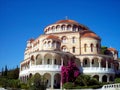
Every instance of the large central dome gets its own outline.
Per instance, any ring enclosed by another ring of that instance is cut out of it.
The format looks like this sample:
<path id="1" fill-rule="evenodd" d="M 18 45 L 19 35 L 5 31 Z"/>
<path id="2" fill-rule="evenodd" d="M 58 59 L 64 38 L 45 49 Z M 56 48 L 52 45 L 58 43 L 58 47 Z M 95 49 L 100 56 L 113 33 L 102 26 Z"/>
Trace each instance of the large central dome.
<path id="1" fill-rule="evenodd" d="M 89 30 L 89 28 L 85 26 L 84 25 L 77 22 L 73 20 L 67 19 L 65 20 L 59 20 L 53 24 L 52 24 L 48 26 L 44 29 L 45 34 L 57 33 L 66 32 L 78 32 L 82 30 Z"/>
<path id="2" fill-rule="evenodd" d="M 55 23 L 57 24 L 62 23 L 75 24 L 79 25 L 79 23 L 73 20 L 60 20 Z"/>

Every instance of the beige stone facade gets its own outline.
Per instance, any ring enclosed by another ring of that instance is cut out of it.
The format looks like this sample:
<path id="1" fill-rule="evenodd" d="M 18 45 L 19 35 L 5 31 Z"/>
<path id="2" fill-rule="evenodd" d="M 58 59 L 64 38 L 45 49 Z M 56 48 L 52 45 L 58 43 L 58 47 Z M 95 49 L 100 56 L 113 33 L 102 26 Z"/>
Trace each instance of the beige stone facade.
<path id="1" fill-rule="evenodd" d="M 73 20 L 60 20 L 55 23 L 48 26 L 44 28 L 44 34 L 40 35 L 37 39 L 31 39 L 27 41 L 27 44 L 24 55 L 24 59 L 20 64 L 20 78 L 21 80 L 26 82 L 29 77 L 38 73 L 43 76 L 44 74 L 47 79 L 48 87 L 55 88 L 60 88 L 61 74 L 61 68 L 62 66 L 67 64 L 68 60 L 75 58 L 76 62 L 77 65 L 81 72 L 85 74 L 91 75 L 91 76 L 96 78 L 97 79 L 101 82 L 105 82 L 114 81 L 115 71 L 119 72 L 118 71 L 120 68 L 120 67 L 119 63 L 116 63 L 119 65 L 115 66 L 115 60 L 118 62 L 117 60 L 118 58 L 118 51 L 110 47 L 108 51 L 112 53 L 107 55 L 102 55 L 101 52 L 101 38 L 98 36 L 87 27 Z M 59 78 L 59 79 L 57 78 L 58 76 Z"/>

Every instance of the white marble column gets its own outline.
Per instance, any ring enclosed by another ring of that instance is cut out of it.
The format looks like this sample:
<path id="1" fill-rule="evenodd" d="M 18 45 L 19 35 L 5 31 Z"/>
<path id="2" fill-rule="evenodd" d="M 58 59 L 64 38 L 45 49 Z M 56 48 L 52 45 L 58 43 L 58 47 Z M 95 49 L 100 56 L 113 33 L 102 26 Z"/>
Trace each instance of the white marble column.
<path id="1" fill-rule="evenodd" d="M 61 66 L 63 66 L 63 58 L 61 58 Z"/>
<path id="2" fill-rule="evenodd" d="M 108 61 L 106 59 L 106 70 L 108 70 Z"/>
<path id="3" fill-rule="evenodd" d="M 99 68 L 101 68 L 101 61 L 98 61 L 99 65 Z"/>
<path id="4" fill-rule="evenodd" d="M 42 65 L 44 65 L 44 58 L 42 58 Z"/>
<path id="5" fill-rule="evenodd" d="M 100 74 L 99 78 L 99 82 L 102 82 L 102 76 Z"/>
<path id="6" fill-rule="evenodd" d="M 107 82 L 109 82 L 109 76 L 107 76 Z"/>
<path id="7" fill-rule="evenodd" d="M 81 62 L 81 67 L 83 67 L 83 62 Z"/>
<path id="8" fill-rule="evenodd" d="M 54 58 L 52 56 L 52 65 L 54 65 Z"/>
<path id="9" fill-rule="evenodd" d="M 54 87 L 54 74 L 51 74 L 51 89 L 55 88 Z"/>
<path id="10" fill-rule="evenodd" d="M 92 60 L 90 60 L 90 68 L 92 68 Z"/>

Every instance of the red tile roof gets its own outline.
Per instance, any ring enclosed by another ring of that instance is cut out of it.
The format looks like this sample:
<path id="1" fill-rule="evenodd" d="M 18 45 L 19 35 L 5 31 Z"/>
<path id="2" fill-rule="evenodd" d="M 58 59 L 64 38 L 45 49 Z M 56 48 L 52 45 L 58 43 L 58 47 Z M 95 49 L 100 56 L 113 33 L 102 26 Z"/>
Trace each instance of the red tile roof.
<path id="1" fill-rule="evenodd" d="M 66 23 L 75 24 L 79 25 L 79 23 L 73 20 L 60 20 L 55 23 L 57 24 L 62 23 Z"/>
<path id="2" fill-rule="evenodd" d="M 100 37 L 98 36 L 93 32 L 89 30 L 85 30 L 81 32 L 82 37 L 81 35 L 82 38 L 87 37 L 94 38 L 100 40 Z"/>
<path id="3" fill-rule="evenodd" d="M 109 51 L 118 51 L 114 48 L 108 48 Z"/>
<path id="4" fill-rule="evenodd" d="M 51 35 L 47 36 L 46 40 L 47 39 L 55 39 L 60 40 L 58 36 Z"/>

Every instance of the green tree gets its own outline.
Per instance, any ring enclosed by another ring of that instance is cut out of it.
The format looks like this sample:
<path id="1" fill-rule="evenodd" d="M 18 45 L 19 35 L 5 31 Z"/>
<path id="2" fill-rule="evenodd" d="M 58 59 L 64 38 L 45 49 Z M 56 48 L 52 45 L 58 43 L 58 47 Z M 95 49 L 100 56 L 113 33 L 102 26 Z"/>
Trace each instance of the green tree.
<path id="1" fill-rule="evenodd" d="M 101 53 L 104 54 L 106 53 L 104 52 L 108 49 L 107 48 L 106 46 L 102 46 L 101 49 Z"/>
<path id="2" fill-rule="evenodd" d="M 88 84 L 90 80 L 90 76 L 81 74 L 81 75 L 78 76 L 75 81 L 75 84 L 82 86 L 88 86 Z"/>
<path id="3" fill-rule="evenodd" d="M 46 88 L 45 78 L 41 76 L 37 73 L 38 74 L 36 74 L 32 77 L 30 78 L 28 82 L 29 90 L 45 90 Z"/>
<path id="4" fill-rule="evenodd" d="M 4 68 L 2 68 L 1 76 L 4 76 Z"/>
<path id="5" fill-rule="evenodd" d="M 88 75 L 80 74 L 82 75 L 80 75 L 76 78 L 75 83 L 77 85 L 84 86 L 88 86 L 99 85 L 100 84 L 99 81 L 98 81 L 94 78 L 93 78 Z"/>
<path id="6" fill-rule="evenodd" d="M 18 79 L 19 75 L 19 70 L 18 66 L 14 69 L 13 73 L 14 71 L 14 79 Z"/>
<path id="7" fill-rule="evenodd" d="M 5 67 L 4 76 L 7 76 L 8 72 L 7 64 Z"/>

